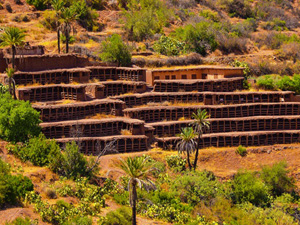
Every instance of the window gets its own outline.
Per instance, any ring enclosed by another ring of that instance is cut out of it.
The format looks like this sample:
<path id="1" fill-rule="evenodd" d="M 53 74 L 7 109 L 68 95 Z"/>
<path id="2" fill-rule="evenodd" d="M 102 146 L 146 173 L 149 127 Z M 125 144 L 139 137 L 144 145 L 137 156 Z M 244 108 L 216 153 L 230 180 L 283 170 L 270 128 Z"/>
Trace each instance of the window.
<path id="1" fill-rule="evenodd" d="M 197 75 L 196 74 L 192 74 L 192 79 L 197 79 Z"/>
<path id="2" fill-rule="evenodd" d="M 176 80 L 176 75 L 172 75 L 172 80 Z"/>
<path id="3" fill-rule="evenodd" d="M 165 77 L 166 80 L 169 80 L 170 78 L 169 74 L 168 76 L 167 74 Z"/>
<path id="4" fill-rule="evenodd" d="M 155 80 L 160 80 L 160 77 L 159 76 L 155 76 L 154 79 Z"/>
<path id="5" fill-rule="evenodd" d="M 182 79 L 187 79 L 187 75 L 182 75 Z"/>
<path id="6" fill-rule="evenodd" d="M 202 74 L 202 78 L 205 79 L 207 79 L 207 74 Z"/>

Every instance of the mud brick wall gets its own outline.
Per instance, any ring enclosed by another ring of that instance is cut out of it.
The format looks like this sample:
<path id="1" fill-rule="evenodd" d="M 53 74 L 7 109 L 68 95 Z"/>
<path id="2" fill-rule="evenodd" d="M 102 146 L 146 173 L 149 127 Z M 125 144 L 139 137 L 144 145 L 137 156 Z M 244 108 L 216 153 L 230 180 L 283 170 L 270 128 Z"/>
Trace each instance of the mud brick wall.
<path id="1" fill-rule="evenodd" d="M 238 104 L 260 102 L 279 102 L 282 100 L 285 102 L 290 102 L 293 98 L 293 92 L 235 92 L 231 93 L 225 92 L 223 93 L 205 92 L 158 92 L 152 92 L 150 93 L 136 94 L 120 96 L 113 97 L 113 99 L 121 100 L 125 102 L 127 107 L 139 106 L 140 105 L 145 105 L 148 103 L 161 103 L 166 101 L 173 103 L 203 102 L 208 105 L 223 104 Z"/>
<path id="2" fill-rule="evenodd" d="M 16 94 L 18 98 L 18 99 L 26 101 L 34 102 L 55 101 L 65 99 L 65 100 L 69 100 L 84 101 L 85 99 L 85 85 L 49 85 L 45 86 L 38 86 L 21 88 L 17 89 Z"/>
<path id="3" fill-rule="evenodd" d="M 129 82 L 123 81 L 125 82 L 119 81 L 108 81 L 100 83 L 103 84 L 105 86 L 104 89 L 104 94 L 106 97 L 111 96 L 113 96 L 128 93 L 141 93 L 146 91 L 147 89 L 146 83 L 144 82 Z"/>
<path id="4" fill-rule="evenodd" d="M 90 84 L 86 86 L 86 92 L 91 95 L 92 95 L 92 97 L 97 99 L 101 99 L 105 97 L 104 94 L 104 89 L 105 89 L 104 85 L 100 84 Z"/>
<path id="5" fill-rule="evenodd" d="M 136 135 L 132 136 L 126 136 L 100 137 L 96 137 L 80 138 L 80 151 L 85 154 L 90 155 L 97 155 L 99 154 L 99 150 L 104 148 L 106 144 L 114 140 L 116 140 L 116 148 L 117 152 L 111 152 L 108 154 L 119 153 L 124 153 L 131 152 L 144 151 L 148 150 L 148 137 L 143 135 Z M 57 139 L 57 141 L 60 145 L 64 145 L 66 143 L 73 141 L 77 141 L 77 138 L 65 138 L 63 139 Z"/>
<path id="6" fill-rule="evenodd" d="M 89 66 L 89 62 L 88 58 L 85 58 L 75 54 L 62 54 L 60 55 L 40 55 L 42 56 L 37 55 L 31 56 L 32 55 L 24 56 L 18 56 L 16 59 L 16 68 L 20 71 L 25 71 L 29 72 L 38 71 L 48 70 L 59 69 L 71 68 L 84 67 Z"/>
<path id="7" fill-rule="evenodd" d="M 63 138 L 76 137 L 76 134 L 78 134 L 82 137 L 97 137 L 106 136 L 121 135 L 121 130 L 126 130 L 130 131 L 134 135 L 145 135 L 144 121 L 135 120 L 120 118 L 111 118 L 109 119 L 105 119 L 97 120 L 93 119 L 72 121 L 54 122 L 40 124 L 43 134 L 48 138 Z"/>
<path id="8" fill-rule="evenodd" d="M 167 93 L 161 92 L 146 92 L 148 93 L 126 95 L 113 97 L 113 99 L 117 99 L 125 102 L 127 107 L 139 106 L 140 105 L 145 105 L 152 102 L 155 103 L 161 103 L 166 101 L 174 103 L 175 102 L 186 102 L 184 103 L 191 102 L 203 102 L 203 93 L 187 92 L 183 92 L 179 93 L 175 92 L 175 93 L 171 92 Z"/>
<path id="9" fill-rule="evenodd" d="M 38 83 L 43 85 L 48 84 L 59 84 L 63 83 L 68 84 L 73 82 L 80 83 L 88 83 L 89 81 L 89 75 L 90 71 L 86 69 L 82 68 L 78 68 L 76 69 L 71 69 L 53 70 L 34 72 L 16 72 L 14 75 L 14 79 L 17 85 L 26 85 Z M 5 75 L 0 75 L 1 76 L 8 77 Z"/>
<path id="10" fill-rule="evenodd" d="M 261 116 L 291 115 L 300 115 L 300 103 L 250 103 L 252 104 L 229 105 L 211 106 L 207 105 L 197 106 L 160 106 L 152 107 L 132 108 L 124 110 L 124 116 L 131 118 L 141 119 L 148 123 L 149 122 L 155 122 L 167 120 L 178 120 L 183 117 L 186 118 L 191 118 L 192 114 L 199 109 L 206 109 L 211 118 L 233 118 L 238 117 Z"/>
<path id="11" fill-rule="evenodd" d="M 205 80 L 163 80 L 155 81 L 154 90 L 156 92 L 191 92 L 195 91 L 202 92 L 208 91 L 215 92 L 231 92 L 237 90 L 242 90 L 243 88 L 243 82 L 244 78 L 229 78 L 227 79 Z"/>
<path id="12" fill-rule="evenodd" d="M 210 125 L 210 129 L 204 130 L 204 133 L 215 133 L 234 132 L 254 131 L 258 131 L 285 130 L 296 130 L 300 128 L 300 116 L 266 116 L 260 117 L 251 117 L 231 118 L 213 119 L 209 119 Z M 184 121 L 174 121 L 166 122 L 150 123 L 146 125 L 150 126 L 155 128 L 153 134 L 162 137 L 170 137 L 175 136 L 180 133 L 182 128 L 189 126 L 194 120 L 186 120 Z"/>
<path id="13" fill-rule="evenodd" d="M 91 80 L 96 79 L 100 81 L 117 80 L 138 81 L 146 81 L 146 70 L 144 69 L 131 68 L 121 67 L 102 67 L 96 66 L 98 67 L 86 67 L 91 70 Z"/>
<path id="14" fill-rule="evenodd" d="M 196 79 L 215 79 L 235 77 L 244 77 L 244 76 L 243 72 L 244 68 L 224 67 L 212 67 L 206 66 L 208 67 L 183 68 L 175 69 L 164 69 L 148 70 L 147 73 L 147 83 L 151 85 L 153 85 L 154 82 L 158 80 L 176 80 L 185 79 L 189 80 Z"/>
<path id="15" fill-rule="evenodd" d="M 42 121 L 47 122 L 62 121 L 71 120 L 84 119 L 87 117 L 93 116 L 97 114 L 109 114 L 117 116 L 122 116 L 122 110 L 124 109 L 125 105 L 123 102 L 114 100 L 96 100 L 92 101 L 79 103 L 68 104 L 56 105 L 33 105 L 33 108 L 40 112 L 40 116 Z"/>
<path id="16" fill-rule="evenodd" d="M 296 130 L 291 131 L 264 131 L 252 132 L 226 133 L 208 134 L 204 134 L 201 143 L 201 148 L 214 146 L 215 147 L 240 146 L 238 145 L 249 146 L 271 145 L 278 144 L 286 144 L 298 142 L 300 141 L 300 131 Z M 157 138 L 158 146 L 164 148 L 169 148 L 169 146 L 175 146 L 179 139 L 178 137 L 173 137 L 169 138 Z"/>

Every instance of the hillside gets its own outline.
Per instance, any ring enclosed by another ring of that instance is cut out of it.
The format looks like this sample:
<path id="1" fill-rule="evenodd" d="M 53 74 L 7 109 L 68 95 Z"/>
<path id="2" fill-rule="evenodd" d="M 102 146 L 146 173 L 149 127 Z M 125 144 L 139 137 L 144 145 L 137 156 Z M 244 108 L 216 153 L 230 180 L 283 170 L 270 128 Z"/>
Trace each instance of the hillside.
<path id="1" fill-rule="evenodd" d="M 9 38 L 3 34 L 9 30 L 20 35 L 20 43 L 28 42 L 34 48 L 17 48 L 16 59 L 13 48 L 0 49 L 0 112 L 0 224 L 11 225 L 128 225 L 132 224 L 145 225 L 218 225 L 232 224 L 247 225 L 300 225 L 300 130 L 300 23 L 300 2 L 295 0 L 36 0 L 0 0 L 0 44 Z M 136 214 L 138 223 L 133 222 Z"/>
<path id="2" fill-rule="evenodd" d="M 101 42 L 107 37 L 114 33 L 121 34 L 123 38 L 129 45 L 132 52 L 139 55 L 147 52 L 148 56 L 134 56 L 133 63 L 153 67 L 161 65 L 158 59 L 165 59 L 169 56 L 184 55 L 194 52 L 200 53 L 204 57 L 204 63 L 230 64 L 235 59 L 248 62 L 251 69 L 252 75 L 257 75 L 274 73 L 284 75 L 298 72 L 297 53 L 299 46 L 299 4 L 295 1 L 282 1 L 272 0 L 266 1 L 230 0 L 205 0 L 201 1 L 197 0 L 188 1 L 182 0 L 168 0 L 147 5 L 146 1 L 139 5 L 135 3 L 127 6 L 116 1 L 97 1 L 87 1 L 90 7 L 94 7 L 93 11 L 87 12 L 83 5 L 78 6 L 78 10 L 83 13 L 77 21 L 73 23 L 75 33 L 73 33 L 72 46 L 77 46 L 76 50 L 83 48 L 84 52 L 98 56 L 101 50 Z M 29 5 L 26 1 L 2 0 L 2 8 L 0 12 L 0 26 L 12 25 L 25 29 L 28 34 L 27 39 L 32 44 L 38 44 L 45 45 L 49 53 L 57 52 L 55 14 L 47 0 L 39 1 L 44 3 L 38 8 L 50 8 L 42 11 L 37 11 L 33 5 Z M 183 51 L 180 46 L 175 47 L 177 51 L 171 49 L 163 51 L 154 45 L 162 34 L 173 38 L 167 41 L 174 46 L 180 43 L 187 43 Z M 151 15 L 145 14 L 151 6 L 154 10 Z M 172 60 L 162 62 L 163 65 L 172 65 Z M 147 20 L 152 24 L 146 29 Z M 189 39 L 194 36 L 200 41 Z M 206 29 L 206 34 L 199 32 Z M 189 32 L 190 26 L 195 27 Z M 293 60 L 296 64 L 289 61 Z"/>

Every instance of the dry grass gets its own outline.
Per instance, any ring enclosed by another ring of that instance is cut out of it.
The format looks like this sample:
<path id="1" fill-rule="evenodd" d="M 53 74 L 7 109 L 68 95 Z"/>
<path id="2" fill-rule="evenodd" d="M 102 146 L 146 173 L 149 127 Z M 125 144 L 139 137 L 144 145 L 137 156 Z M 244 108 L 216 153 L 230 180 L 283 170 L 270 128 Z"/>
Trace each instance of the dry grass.
<path id="1" fill-rule="evenodd" d="M 122 135 L 132 135 L 132 132 L 131 131 L 126 129 L 122 129 L 121 132 Z"/>
<path id="2" fill-rule="evenodd" d="M 145 105 L 135 106 L 132 108 L 141 108 L 146 107 L 163 106 L 183 106 L 181 107 L 188 106 L 195 106 L 204 105 L 204 103 L 202 102 L 184 102 L 178 101 L 172 102 L 167 101 L 163 102 L 150 102 Z"/>
<path id="3" fill-rule="evenodd" d="M 116 116 L 115 115 L 105 114 L 101 114 L 99 113 L 93 116 L 89 116 L 85 118 L 88 119 L 97 119 L 112 118 L 116 118 Z"/>
<path id="4" fill-rule="evenodd" d="M 77 102 L 74 100 L 65 100 L 60 104 L 69 104 Z"/>

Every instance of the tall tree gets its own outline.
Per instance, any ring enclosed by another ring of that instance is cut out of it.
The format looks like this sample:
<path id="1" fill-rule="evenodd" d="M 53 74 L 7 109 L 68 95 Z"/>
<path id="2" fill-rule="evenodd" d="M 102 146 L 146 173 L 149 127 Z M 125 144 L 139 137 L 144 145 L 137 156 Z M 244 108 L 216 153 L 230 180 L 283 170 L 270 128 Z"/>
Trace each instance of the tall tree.
<path id="1" fill-rule="evenodd" d="M 195 131 L 198 135 L 196 152 L 195 156 L 194 165 L 193 164 L 194 170 L 196 170 L 198 158 L 200 146 L 200 143 L 201 137 L 205 129 L 209 129 L 210 125 L 210 123 L 208 120 L 208 115 L 206 110 L 204 109 L 205 110 L 198 109 L 197 112 L 192 114 L 192 117 L 194 120 L 193 124 L 192 122 Z"/>
<path id="2" fill-rule="evenodd" d="M 128 183 L 129 199 L 132 210 L 132 225 L 136 225 L 136 214 L 137 192 L 137 187 L 141 187 L 140 188 L 144 187 L 147 191 L 151 189 L 155 189 L 155 186 L 148 177 L 150 171 L 153 169 L 152 164 L 149 163 L 147 158 L 141 157 L 137 157 L 131 158 L 129 157 L 125 160 L 120 160 L 119 166 L 126 174 L 129 178 L 130 178 Z"/>
<path id="3" fill-rule="evenodd" d="M 190 161 L 190 155 L 194 152 L 196 147 L 196 143 L 195 139 L 196 135 L 192 127 L 186 127 L 181 129 L 181 133 L 179 134 L 180 140 L 177 144 L 177 146 L 176 147 L 180 154 L 181 153 L 186 153 L 187 155 L 187 159 L 190 171 L 191 169 L 192 171 L 192 165 Z"/>
<path id="4" fill-rule="evenodd" d="M 56 18 L 57 18 L 56 23 L 57 35 L 57 39 L 58 51 L 60 54 L 60 35 L 61 21 L 60 23 L 61 15 L 61 11 L 63 8 L 65 4 L 63 1 L 64 0 L 52 0 L 51 5 L 54 10 L 55 10 L 56 14 Z"/>
<path id="5" fill-rule="evenodd" d="M 7 47 L 7 46 L 11 47 L 12 55 L 12 68 L 15 69 L 15 63 L 16 47 L 18 46 L 22 46 L 24 43 L 26 34 L 22 30 L 16 27 L 7 27 L 3 30 L 5 31 L 0 35 L 0 40 L 2 41 L 0 44 L 0 46 Z"/>
<path id="6" fill-rule="evenodd" d="M 9 92 L 13 97 L 14 95 L 14 99 L 16 99 L 15 86 L 15 81 L 13 77 L 14 75 L 14 69 L 12 68 L 7 68 L 6 71 L 6 73 L 8 77 L 8 88 Z"/>
<path id="7" fill-rule="evenodd" d="M 61 13 L 61 17 L 62 21 L 61 30 L 65 36 L 66 38 L 66 53 L 70 52 L 69 51 L 69 48 L 70 34 L 72 26 L 72 22 L 76 20 L 78 16 L 74 7 L 70 6 L 72 7 L 68 7 L 62 8 Z"/>

